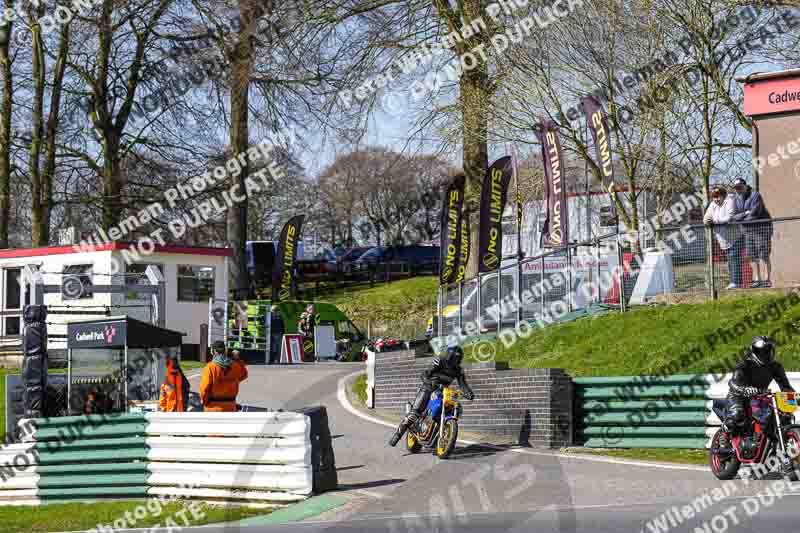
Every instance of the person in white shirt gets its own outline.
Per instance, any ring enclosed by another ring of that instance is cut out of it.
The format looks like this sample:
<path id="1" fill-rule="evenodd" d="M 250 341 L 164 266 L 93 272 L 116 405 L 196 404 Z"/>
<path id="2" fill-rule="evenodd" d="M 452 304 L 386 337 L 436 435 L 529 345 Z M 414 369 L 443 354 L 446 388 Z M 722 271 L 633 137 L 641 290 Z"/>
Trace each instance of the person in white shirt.
<path id="1" fill-rule="evenodd" d="M 704 214 L 704 224 L 714 224 L 713 232 L 721 250 L 726 254 L 731 282 L 726 289 L 736 289 L 742 286 L 742 261 L 741 254 L 744 243 L 744 235 L 739 224 L 731 224 L 733 217 L 736 213 L 735 194 L 727 194 L 723 187 L 715 187 L 711 194 L 712 200 Z"/>

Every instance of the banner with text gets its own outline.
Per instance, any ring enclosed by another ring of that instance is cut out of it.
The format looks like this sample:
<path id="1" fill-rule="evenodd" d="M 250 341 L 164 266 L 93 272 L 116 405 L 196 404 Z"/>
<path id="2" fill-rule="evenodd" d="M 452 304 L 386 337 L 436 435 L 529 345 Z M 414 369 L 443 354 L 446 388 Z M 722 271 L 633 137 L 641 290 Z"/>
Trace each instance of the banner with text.
<path id="1" fill-rule="evenodd" d="M 543 231 L 543 247 L 558 248 L 568 246 L 568 228 L 567 221 L 568 215 L 565 185 L 562 174 L 563 170 L 563 154 L 555 123 L 546 119 L 543 130 L 536 132 L 542 144 L 542 157 L 544 162 L 545 178 L 546 215 Z"/>
<path id="2" fill-rule="evenodd" d="M 508 189 L 513 171 L 512 160 L 510 156 L 504 156 L 493 163 L 489 168 L 484 178 L 481 196 L 478 254 L 479 262 L 479 272 L 483 273 L 495 270 L 499 267 L 502 257 L 502 239 L 503 235 L 502 218 L 507 198 Z"/>
<path id="3" fill-rule="evenodd" d="M 273 270 L 272 293 L 272 302 L 285 301 L 291 299 L 294 282 L 294 275 L 298 244 L 305 215 L 297 215 L 289 220 L 283 228 L 280 237 Z"/>
<path id="4" fill-rule="evenodd" d="M 443 199 L 441 218 L 440 249 L 440 283 L 444 285 L 454 282 L 457 278 L 460 259 L 460 254 L 462 243 L 462 212 L 464 196 L 465 175 L 457 175 L 446 189 Z"/>
<path id="5" fill-rule="evenodd" d="M 611 148 L 608 124 L 607 115 L 597 101 L 593 96 L 587 96 L 583 98 L 582 102 L 587 119 L 587 125 L 592 134 L 597 154 L 597 163 L 601 171 L 603 183 L 603 189 L 612 193 L 614 185 L 614 172 L 612 163 Z"/>

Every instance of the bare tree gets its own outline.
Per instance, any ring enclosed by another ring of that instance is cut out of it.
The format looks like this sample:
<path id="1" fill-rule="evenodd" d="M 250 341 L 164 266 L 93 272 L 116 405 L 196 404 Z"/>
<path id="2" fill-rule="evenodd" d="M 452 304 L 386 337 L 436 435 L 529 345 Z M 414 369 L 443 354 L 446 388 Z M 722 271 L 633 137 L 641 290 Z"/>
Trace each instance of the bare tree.
<path id="1" fill-rule="evenodd" d="M 13 95 L 13 77 L 12 60 L 10 54 L 10 44 L 14 29 L 13 22 L 7 20 L 0 30 L 0 75 L 3 81 L 3 96 L 0 105 L 0 248 L 7 248 L 9 244 L 9 223 L 11 200 L 10 196 L 11 188 L 11 150 Z M 14 12 L 15 8 L 15 0 L 4 0 L 5 9 Z"/>

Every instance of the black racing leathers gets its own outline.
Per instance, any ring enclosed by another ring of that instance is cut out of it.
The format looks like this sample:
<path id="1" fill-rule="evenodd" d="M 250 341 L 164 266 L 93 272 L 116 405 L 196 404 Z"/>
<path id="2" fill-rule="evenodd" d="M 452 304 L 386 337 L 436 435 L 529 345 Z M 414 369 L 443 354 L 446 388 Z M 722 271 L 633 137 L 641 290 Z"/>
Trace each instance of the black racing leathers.
<path id="1" fill-rule="evenodd" d="M 433 360 L 432 365 L 421 374 L 422 383 L 418 390 L 410 412 L 401 422 L 395 434 L 389 443 L 393 446 L 400 439 L 410 425 L 420 418 L 426 408 L 432 392 L 440 387 L 450 386 L 453 381 L 458 381 L 460 387 L 467 398 L 471 399 L 474 395 L 466 379 L 462 366 L 451 367 L 437 358 Z"/>
<path id="2" fill-rule="evenodd" d="M 460 387 L 468 398 L 473 396 L 472 391 L 467 381 L 462 367 L 458 366 L 453 369 L 438 359 L 434 359 L 430 368 L 426 369 L 421 375 L 422 384 L 418 390 L 414 403 L 412 407 L 412 411 L 418 417 L 422 415 L 432 392 L 440 387 L 445 387 L 450 385 L 454 381 L 458 381 Z"/>
<path id="3" fill-rule="evenodd" d="M 767 365 L 761 366 L 748 358 L 744 360 L 735 367 L 732 378 L 729 382 L 729 390 L 728 397 L 730 404 L 725 425 L 728 430 L 734 433 L 738 433 L 745 424 L 745 410 L 751 394 L 747 389 L 752 388 L 760 391 L 767 389 L 774 379 L 782 391 L 795 391 L 790 384 L 783 367 L 779 362 L 775 361 Z"/>

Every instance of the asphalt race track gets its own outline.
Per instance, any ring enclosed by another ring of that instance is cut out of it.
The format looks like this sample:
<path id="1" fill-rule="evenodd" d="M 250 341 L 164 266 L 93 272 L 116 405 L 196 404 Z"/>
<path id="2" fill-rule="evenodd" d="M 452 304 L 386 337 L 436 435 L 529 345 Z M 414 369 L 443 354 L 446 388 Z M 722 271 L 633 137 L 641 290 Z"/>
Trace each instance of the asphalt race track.
<path id="1" fill-rule="evenodd" d="M 190 528 L 209 533 L 239 531 L 306 531 L 469 532 L 476 531 L 558 533 L 653 532 L 735 532 L 796 531 L 800 509 L 800 483 L 791 484 L 778 478 L 747 482 L 740 480 L 729 482 L 723 500 L 723 486 L 704 466 L 652 465 L 623 460 L 572 457 L 541 450 L 505 450 L 461 443 L 452 458 L 443 462 L 431 454 L 409 455 L 401 445 L 391 449 L 385 444 L 393 429 L 363 419 L 346 410 L 337 399 L 337 387 L 342 377 L 364 368 L 361 364 L 321 363 L 316 365 L 252 367 L 240 394 L 240 403 L 276 408 L 294 408 L 318 404 L 327 406 L 334 443 L 340 485 L 337 494 L 349 498 L 346 504 L 301 523 L 242 527 L 233 525 Z M 650 521 L 661 518 L 662 528 Z M 200 378 L 190 379 L 195 388 Z M 669 517 L 661 515 L 674 507 Z"/>

